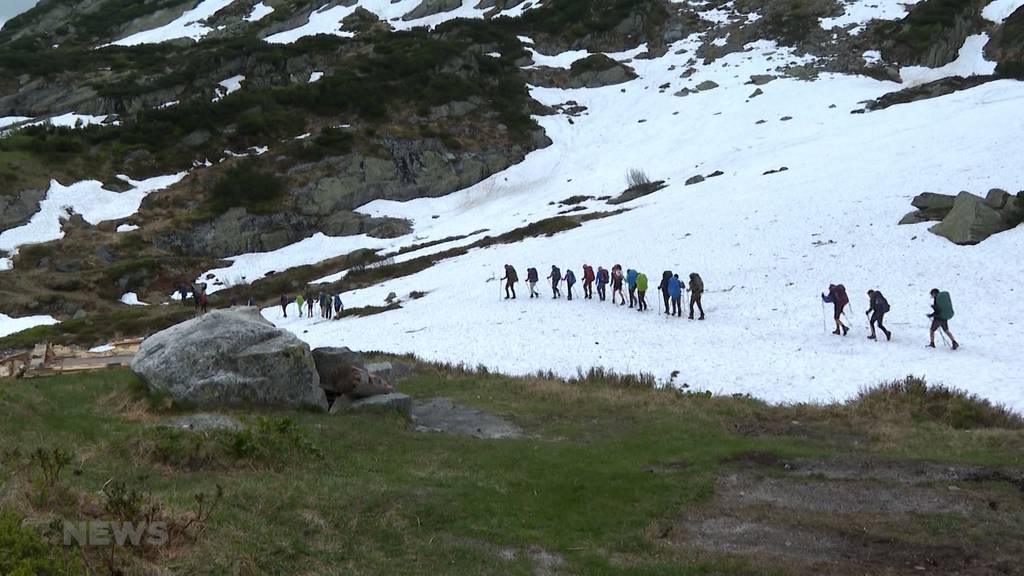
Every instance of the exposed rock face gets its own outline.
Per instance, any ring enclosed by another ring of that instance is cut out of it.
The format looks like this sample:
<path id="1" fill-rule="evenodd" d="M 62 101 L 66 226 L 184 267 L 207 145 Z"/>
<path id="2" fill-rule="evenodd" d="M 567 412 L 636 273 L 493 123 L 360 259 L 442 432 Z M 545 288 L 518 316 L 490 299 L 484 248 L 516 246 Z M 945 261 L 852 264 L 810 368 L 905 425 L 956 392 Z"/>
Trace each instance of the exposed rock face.
<path id="1" fill-rule="evenodd" d="M 981 11 L 989 0 L 967 0 L 960 2 L 950 2 L 946 0 L 926 0 L 915 5 L 903 20 L 885 26 L 889 30 L 881 49 L 884 60 L 906 66 L 940 67 L 955 60 L 967 37 L 986 27 Z"/>
<path id="2" fill-rule="evenodd" d="M 1021 6 L 1008 17 L 993 33 L 990 40 L 985 47 L 985 54 L 988 59 L 997 62 L 997 74 L 1024 80 L 1024 6 Z"/>
<path id="3" fill-rule="evenodd" d="M 912 203 L 918 210 L 907 215 L 901 220 L 899 224 L 911 224 L 929 221 L 940 221 L 928 230 L 959 245 L 970 245 L 979 243 L 994 234 L 1014 228 L 1024 222 L 1024 199 L 1019 195 L 1015 197 L 1002 190 L 992 189 L 984 199 L 967 192 L 962 192 L 955 197 L 941 194 L 925 193 L 915 197 Z"/>
<path id="4" fill-rule="evenodd" d="M 529 68 L 524 71 L 530 84 L 545 87 L 566 89 L 587 88 L 594 88 L 625 83 L 638 77 L 632 68 L 613 59 L 603 54 L 594 54 L 573 63 L 569 69 L 541 66 L 534 68 Z"/>
<path id="5" fill-rule="evenodd" d="M 870 111 L 881 110 L 897 104 L 903 104 L 937 97 L 972 88 L 995 79 L 995 76 L 971 76 L 967 78 L 956 76 L 941 79 L 936 81 L 886 94 L 866 104 L 865 108 Z"/>
<path id="6" fill-rule="evenodd" d="M 8 194 L 0 194 L 0 231 L 16 227 L 28 221 L 32 215 L 39 211 L 40 203 L 45 197 L 47 191 L 38 189 L 28 189 Z"/>
<path id="7" fill-rule="evenodd" d="M 464 0 L 421 0 L 420 4 L 401 18 L 405 21 L 414 20 L 437 14 L 454 10 L 460 8 Z"/>
<path id="8" fill-rule="evenodd" d="M 308 406 L 326 410 L 327 402 L 309 347 L 289 332 L 279 329 L 263 318 L 255 308 L 235 308 L 214 311 L 159 332 L 144 341 L 131 366 L 152 391 L 169 394 L 175 400 L 202 406 L 217 405 L 275 405 Z"/>
<path id="9" fill-rule="evenodd" d="M 312 352 L 316 367 L 320 377 L 320 385 L 332 396 L 341 396 L 351 399 L 365 398 L 394 392 L 394 371 L 389 363 L 365 365 L 361 355 L 346 348 L 319 348 Z"/>

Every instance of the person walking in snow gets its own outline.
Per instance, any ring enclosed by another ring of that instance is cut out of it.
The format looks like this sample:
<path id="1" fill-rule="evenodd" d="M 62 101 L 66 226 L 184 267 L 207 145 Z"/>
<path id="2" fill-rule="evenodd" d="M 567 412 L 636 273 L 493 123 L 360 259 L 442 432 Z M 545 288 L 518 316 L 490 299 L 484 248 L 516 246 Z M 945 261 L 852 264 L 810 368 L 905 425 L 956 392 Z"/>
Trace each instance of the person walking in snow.
<path id="1" fill-rule="evenodd" d="M 282 309 L 283 317 L 287 319 L 287 307 L 289 302 L 288 298 L 285 294 L 281 294 L 280 299 L 280 305 Z"/>
<path id="2" fill-rule="evenodd" d="M 583 264 L 583 290 L 585 299 L 592 299 L 593 295 L 593 285 L 595 278 L 595 274 L 593 268 L 588 264 Z"/>
<path id="3" fill-rule="evenodd" d="M 867 339 L 876 340 L 876 325 L 885 335 L 887 340 L 891 340 L 892 333 L 884 327 L 883 322 L 885 314 L 890 310 L 889 304 L 880 291 L 872 290 L 868 290 L 867 295 L 869 299 L 869 307 L 864 315 L 870 315 L 869 323 L 871 332 Z"/>
<path id="4" fill-rule="evenodd" d="M 636 287 L 638 294 L 638 300 L 637 309 L 641 312 L 648 310 L 648 307 L 645 296 L 648 288 L 648 279 L 645 273 L 637 273 L 636 280 Z"/>
<path id="5" fill-rule="evenodd" d="M 500 279 L 506 281 L 505 290 L 505 299 L 516 299 L 515 285 L 518 281 L 518 276 L 513 266 L 507 264 L 504 266 L 505 270 L 505 276 Z"/>
<path id="6" fill-rule="evenodd" d="M 637 299 L 636 295 L 637 289 L 637 271 L 633 269 L 628 269 L 626 275 L 626 282 L 628 287 L 629 297 L 629 308 L 632 309 L 637 303 Z"/>
<path id="7" fill-rule="evenodd" d="M 547 277 L 551 282 L 553 297 L 554 300 L 560 297 L 560 292 L 559 285 L 562 279 L 560 269 L 556 266 L 552 264 L 550 275 Z"/>
<path id="8" fill-rule="evenodd" d="M 207 313 L 208 309 L 208 297 L 204 289 L 200 294 L 199 299 L 199 303 L 200 309 L 203 314 Z"/>
<path id="9" fill-rule="evenodd" d="M 625 296 L 623 290 L 623 283 L 624 279 L 621 265 L 615 264 L 612 269 L 611 275 L 612 291 L 612 302 L 615 303 L 616 294 L 620 299 L 620 305 L 625 305 Z"/>
<path id="10" fill-rule="evenodd" d="M 315 302 L 313 292 L 306 292 L 305 298 L 307 309 L 307 314 L 308 318 L 312 320 L 314 317 L 314 306 Z"/>
<path id="11" fill-rule="evenodd" d="M 599 266 L 596 277 L 597 290 L 600 301 L 605 301 L 607 294 L 606 292 L 609 281 L 609 274 L 606 268 Z"/>
<path id="12" fill-rule="evenodd" d="M 836 328 L 833 334 L 847 336 L 849 329 L 842 321 L 841 317 L 845 308 L 849 301 L 845 288 L 842 284 L 834 285 L 830 284 L 828 294 L 821 294 L 822 301 L 826 303 L 832 303 L 834 308 L 834 320 Z"/>
<path id="13" fill-rule="evenodd" d="M 671 315 L 681 317 L 682 313 L 681 299 L 682 291 L 682 286 L 677 274 L 675 274 L 669 278 L 667 283 L 671 304 Z"/>
<path id="14" fill-rule="evenodd" d="M 335 319 L 339 319 L 344 308 L 340 293 L 336 293 L 333 298 L 334 308 L 334 315 Z"/>
<path id="15" fill-rule="evenodd" d="M 576 278 L 571 268 L 567 268 L 564 280 L 566 283 L 566 288 L 567 300 L 571 301 L 573 296 L 572 291 L 573 287 L 576 282 Z"/>
<path id="16" fill-rule="evenodd" d="M 188 290 L 185 284 L 180 284 L 178 288 L 184 307 L 188 305 Z"/>
<path id="17" fill-rule="evenodd" d="M 527 282 L 530 292 L 530 299 L 539 297 L 539 294 L 536 290 L 536 285 L 539 281 L 539 277 L 537 269 L 533 267 L 527 268 Z"/>
<path id="18" fill-rule="evenodd" d="M 938 289 L 933 289 L 929 292 L 933 300 L 932 306 L 933 312 L 927 316 L 932 320 L 930 331 L 930 340 L 929 347 L 935 348 L 935 334 L 937 330 L 942 329 L 945 334 L 950 338 L 952 350 L 957 350 L 960 346 L 948 326 L 948 321 L 953 318 L 954 312 L 949 293 Z"/>
<path id="19" fill-rule="evenodd" d="M 671 271 L 666 270 L 663 273 L 662 279 L 657 289 L 662 293 L 665 310 L 665 313 L 670 315 L 670 304 L 669 281 L 673 275 Z"/>
<path id="20" fill-rule="evenodd" d="M 689 305 L 689 319 L 694 320 L 694 306 L 696 305 L 700 312 L 699 320 L 705 320 L 705 315 L 702 306 L 701 300 L 704 289 L 704 284 L 698 273 L 691 273 L 689 276 L 689 290 L 690 294 Z"/>
<path id="21" fill-rule="evenodd" d="M 298 315 L 299 319 L 303 317 L 303 307 L 304 301 L 303 296 L 300 292 L 295 298 L 295 301 L 297 305 Z"/>

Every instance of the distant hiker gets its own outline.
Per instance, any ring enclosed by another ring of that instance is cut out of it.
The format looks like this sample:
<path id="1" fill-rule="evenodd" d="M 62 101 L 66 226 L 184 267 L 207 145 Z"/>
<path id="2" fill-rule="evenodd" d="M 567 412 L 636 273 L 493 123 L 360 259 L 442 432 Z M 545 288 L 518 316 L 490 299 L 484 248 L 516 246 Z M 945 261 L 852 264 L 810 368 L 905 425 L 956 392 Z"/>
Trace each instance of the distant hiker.
<path id="1" fill-rule="evenodd" d="M 701 300 L 704 289 L 704 284 L 698 273 L 692 273 L 688 276 L 690 280 L 689 285 L 690 296 L 689 305 L 689 319 L 694 320 L 694 306 L 696 305 L 700 312 L 699 320 L 705 320 L 705 315 L 702 307 Z"/>
<path id="2" fill-rule="evenodd" d="M 198 314 L 200 307 L 200 290 L 197 285 L 193 284 L 191 287 L 192 295 L 196 312 Z"/>
<path id="3" fill-rule="evenodd" d="M 539 281 L 539 277 L 538 272 L 536 268 L 531 267 L 527 269 L 527 282 L 530 292 L 530 298 L 539 297 L 539 293 L 536 290 L 536 285 Z"/>
<path id="4" fill-rule="evenodd" d="M 333 298 L 334 309 L 335 313 L 335 318 L 340 318 L 342 312 L 344 308 L 340 293 L 336 293 Z"/>
<path id="5" fill-rule="evenodd" d="M 593 268 L 587 264 L 583 264 L 583 293 L 585 299 L 592 299 L 593 293 L 593 283 L 596 277 Z"/>
<path id="6" fill-rule="evenodd" d="M 280 297 L 280 305 L 282 309 L 284 319 L 287 318 L 287 307 L 289 302 L 286 295 L 282 294 Z"/>
<path id="7" fill-rule="evenodd" d="M 317 300 L 320 310 L 320 318 L 325 319 L 327 316 L 327 301 L 325 293 L 321 291 L 318 295 Z"/>
<path id="8" fill-rule="evenodd" d="M 935 332 L 941 328 L 950 339 L 952 349 L 955 350 L 959 348 L 959 344 L 949 329 L 948 325 L 948 321 L 953 318 L 954 312 L 949 293 L 945 291 L 940 291 L 937 289 L 933 289 L 929 292 L 933 299 L 932 308 L 933 312 L 927 316 L 932 319 L 930 331 L 930 340 L 929 347 L 934 348 L 935 346 L 934 340 Z"/>
<path id="9" fill-rule="evenodd" d="M 609 280 L 609 274 L 608 270 L 600 266 L 599 266 L 596 277 L 597 289 L 600 301 L 605 301 L 607 295 L 606 291 Z"/>
<path id="10" fill-rule="evenodd" d="M 518 282 L 518 276 L 513 266 L 506 264 L 505 267 L 505 276 L 501 280 L 506 280 L 505 291 L 505 299 L 516 299 L 515 287 L 515 283 Z"/>
<path id="11" fill-rule="evenodd" d="M 314 295 L 310 292 L 306 292 L 305 298 L 307 309 L 307 314 L 308 318 L 313 319 L 314 315 Z"/>
<path id="12" fill-rule="evenodd" d="M 667 283 L 671 304 L 671 315 L 681 317 L 682 313 L 681 298 L 682 286 L 677 273 L 669 278 Z"/>
<path id="13" fill-rule="evenodd" d="M 644 311 L 648 310 L 648 307 L 645 296 L 648 286 L 648 279 L 645 273 L 638 273 L 636 277 L 636 287 L 638 294 L 638 306 L 637 304 L 638 311 Z"/>
<path id="14" fill-rule="evenodd" d="M 876 340 L 876 325 L 885 335 L 887 340 L 891 340 L 891 332 L 883 326 L 884 315 L 890 310 L 890 305 L 880 291 L 872 290 L 868 290 L 867 293 L 869 300 L 869 307 L 865 314 L 871 316 L 869 321 L 871 334 L 866 338 Z"/>
<path id="15" fill-rule="evenodd" d="M 841 316 L 849 300 L 843 285 L 831 285 L 830 283 L 828 294 L 821 294 L 823 302 L 832 303 L 834 308 L 834 319 L 836 328 L 833 334 L 846 336 L 850 329 L 841 321 Z"/>
<path id="16" fill-rule="evenodd" d="M 637 302 L 636 294 L 637 288 L 637 271 L 633 269 L 628 269 L 626 275 L 626 281 L 629 293 L 629 308 L 633 308 Z"/>
<path id="17" fill-rule="evenodd" d="M 184 307 L 188 305 L 188 290 L 185 284 L 181 284 L 178 288 Z"/>
<path id="18" fill-rule="evenodd" d="M 576 282 L 576 278 L 574 274 L 570 268 L 567 268 L 564 279 L 566 283 L 567 288 L 566 292 L 567 296 L 567 300 L 571 301 L 573 296 L 572 291 L 573 286 Z"/>
<path id="19" fill-rule="evenodd" d="M 560 297 L 560 293 L 559 284 L 562 281 L 560 269 L 556 266 L 552 264 L 550 275 L 547 277 L 551 282 L 553 296 L 554 300 Z"/>
<path id="20" fill-rule="evenodd" d="M 199 298 L 199 305 L 202 313 L 206 313 L 208 310 L 208 297 L 205 291 L 201 291 Z"/>
<path id="21" fill-rule="evenodd" d="M 623 284 L 624 278 L 621 265 L 615 264 L 612 269 L 611 275 L 612 289 L 612 301 L 615 302 L 616 293 L 620 299 L 620 305 L 625 305 L 625 296 L 623 292 Z"/>
<path id="22" fill-rule="evenodd" d="M 668 283 L 669 285 L 669 279 L 672 278 L 673 273 L 670 271 L 664 271 L 661 282 L 658 287 L 658 290 L 662 293 L 664 304 L 666 314 L 670 314 L 670 297 Z"/>
<path id="23" fill-rule="evenodd" d="M 251 307 L 255 307 L 256 306 L 256 302 L 253 296 L 249 296 L 247 303 L 247 306 Z"/>
<path id="24" fill-rule="evenodd" d="M 296 296 L 295 301 L 297 305 L 299 319 L 303 317 L 303 308 L 304 300 L 301 293 Z"/>

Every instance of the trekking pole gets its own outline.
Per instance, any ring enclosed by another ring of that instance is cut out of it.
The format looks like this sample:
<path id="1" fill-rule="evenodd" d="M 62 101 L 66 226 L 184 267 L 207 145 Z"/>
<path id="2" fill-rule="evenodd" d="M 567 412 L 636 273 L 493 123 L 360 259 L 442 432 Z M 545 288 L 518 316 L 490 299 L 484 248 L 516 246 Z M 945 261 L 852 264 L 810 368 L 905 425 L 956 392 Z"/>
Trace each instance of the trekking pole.
<path id="1" fill-rule="evenodd" d="M 946 337 L 944 331 L 940 328 L 938 331 L 946 348 L 950 348 L 950 344 Z"/>
<path id="2" fill-rule="evenodd" d="M 828 333 L 826 315 L 825 311 L 824 302 L 825 301 L 821 301 L 821 309 L 823 325 L 823 333 Z"/>

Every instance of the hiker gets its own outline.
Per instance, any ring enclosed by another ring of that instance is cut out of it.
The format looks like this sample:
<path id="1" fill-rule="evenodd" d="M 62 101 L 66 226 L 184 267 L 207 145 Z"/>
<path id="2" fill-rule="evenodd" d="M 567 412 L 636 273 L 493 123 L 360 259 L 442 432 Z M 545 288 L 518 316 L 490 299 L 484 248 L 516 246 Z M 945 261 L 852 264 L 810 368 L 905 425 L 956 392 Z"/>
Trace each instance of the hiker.
<path id="1" fill-rule="evenodd" d="M 505 275 L 501 280 L 506 280 L 505 293 L 505 299 L 509 299 L 511 293 L 511 300 L 516 298 L 515 288 L 514 284 L 518 281 L 518 277 L 514 267 L 506 263 L 505 268 Z"/>
<path id="2" fill-rule="evenodd" d="M 645 273 L 638 273 L 636 277 L 636 287 L 638 294 L 638 301 L 637 308 L 640 312 L 648 310 L 648 307 L 645 296 L 648 286 L 648 279 Z"/>
<path id="3" fill-rule="evenodd" d="M 334 308 L 335 313 L 334 315 L 336 319 L 341 317 L 341 314 L 344 308 L 340 293 L 336 293 L 333 298 Z"/>
<path id="4" fill-rule="evenodd" d="M 883 326 L 884 315 L 890 310 L 889 304 L 880 291 L 872 290 L 868 290 L 867 293 L 869 300 L 869 307 L 865 314 L 870 316 L 869 323 L 871 332 L 867 339 L 876 340 L 876 325 L 885 335 L 887 341 L 891 339 L 891 332 Z"/>
<path id="5" fill-rule="evenodd" d="M 317 300 L 320 310 L 320 318 L 326 318 L 326 297 L 324 292 L 320 291 L 318 295 Z"/>
<path id="6" fill-rule="evenodd" d="M 301 293 L 295 297 L 295 301 L 297 305 L 299 319 L 303 317 L 303 305 L 304 301 Z"/>
<path id="7" fill-rule="evenodd" d="M 306 292 L 305 298 L 307 309 L 307 315 L 309 319 L 313 319 L 314 315 L 314 298 L 312 292 Z"/>
<path id="8" fill-rule="evenodd" d="M 251 307 L 255 307 L 256 306 L 256 302 L 253 296 L 249 296 L 247 303 L 247 306 Z"/>
<path id="9" fill-rule="evenodd" d="M 606 292 L 609 281 L 609 274 L 608 270 L 600 266 L 599 266 L 596 277 L 597 289 L 599 298 L 602 302 L 606 300 L 607 292 Z"/>
<path id="10" fill-rule="evenodd" d="M 332 298 L 330 293 L 324 293 L 324 301 L 323 305 L 325 310 L 325 318 L 329 320 L 333 318 L 332 307 Z"/>
<path id="11" fill-rule="evenodd" d="M 611 275 L 612 289 L 612 302 L 615 303 L 616 294 L 618 294 L 620 301 L 620 305 L 625 305 L 625 296 L 623 292 L 623 281 L 624 279 L 621 265 L 615 264 L 612 269 Z"/>
<path id="12" fill-rule="evenodd" d="M 286 295 L 282 294 L 280 297 L 280 305 L 282 309 L 284 319 L 287 318 L 287 306 L 289 302 Z"/>
<path id="13" fill-rule="evenodd" d="M 637 271 L 633 269 L 628 269 L 626 275 L 626 281 L 629 293 L 629 308 L 633 308 L 637 302 L 636 291 L 637 293 Z"/>
<path id="14" fill-rule="evenodd" d="M 192 292 L 192 296 L 196 313 L 198 314 L 200 309 L 200 290 L 197 285 L 193 284 L 191 287 Z"/>
<path id="15" fill-rule="evenodd" d="M 849 300 L 843 285 L 831 285 L 830 283 L 828 294 L 821 294 L 822 301 L 826 303 L 832 303 L 834 308 L 834 318 L 836 329 L 832 333 L 835 335 L 841 335 L 846 336 L 850 329 L 841 321 L 841 316 Z"/>
<path id="16" fill-rule="evenodd" d="M 188 290 L 185 284 L 180 284 L 178 288 L 184 307 L 188 305 Z"/>
<path id="17" fill-rule="evenodd" d="M 682 313 L 681 299 L 682 287 L 677 273 L 668 279 L 668 290 L 671 302 L 671 315 L 681 317 Z"/>
<path id="18" fill-rule="evenodd" d="M 567 287 L 566 294 L 567 292 L 567 300 L 570 301 L 572 300 L 572 288 L 576 282 L 576 278 L 571 268 L 567 268 L 564 280 L 565 280 Z"/>
<path id="19" fill-rule="evenodd" d="M 670 314 L 670 306 L 669 281 L 673 275 L 671 271 L 664 271 L 661 282 L 658 287 L 658 289 L 662 294 L 666 314 Z"/>
<path id="20" fill-rule="evenodd" d="M 959 349 L 959 344 L 949 329 L 948 325 L 948 321 L 953 318 L 954 313 L 949 292 L 933 289 L 929 292 L 933 299 L 932 308 L 933 312 L 927 316 L 931 318 L 930 339 L 929 347 L 935 348 L 934 336 L 937 330 L 941 328 L 950 339 L 952 351 Z"/>
<path id="21" fill-rule="evenodd" d="M 539 297 L 539 293 L 536 290 L 536 285 L 539 280 L 539 276 L 536 268 L 531 267 L 527 269 L 527 282 L 530 292 L 530 298 Z"/>
<path id="22" fill-rule="evenodd" d="M 200 294 L 199 299 L 199 305 L 202 313 L 207 313 L 208 309 L 208 297 L 204 289 Z"/>
<path id="23" fill-rule="evenodd" d="M 592 299 L 593 295 L 593 285 L 595 278 L 595 274 L 593 269 L 589 264 L 584 264 L 583 269 L 583 290 L 585 299 Z"/>
<path id="24" fill-rule="evenodd" d="M 546 278 L 551 281 L 552 290 L 553 294 L 553 299 L 556 299 L 560 297 L 560 293 L 559 284 L 561 281 L 561 273 L 560 269 L 556 266 L 552 264 L 550 275 Z"/>
<path id="25" fill-rule="evenodd" d="M 702 294 L 704 290 L 703 282 L 698 273 L 692 273 L 688 276 L 690 280 L 689 285 L 690 296 L 689 305 L 689 319 L 694 320 L 694 305 L 696 305 L 700 312 L 699 320 L 704 320 L 705 316 L 701 302 Z"/>

